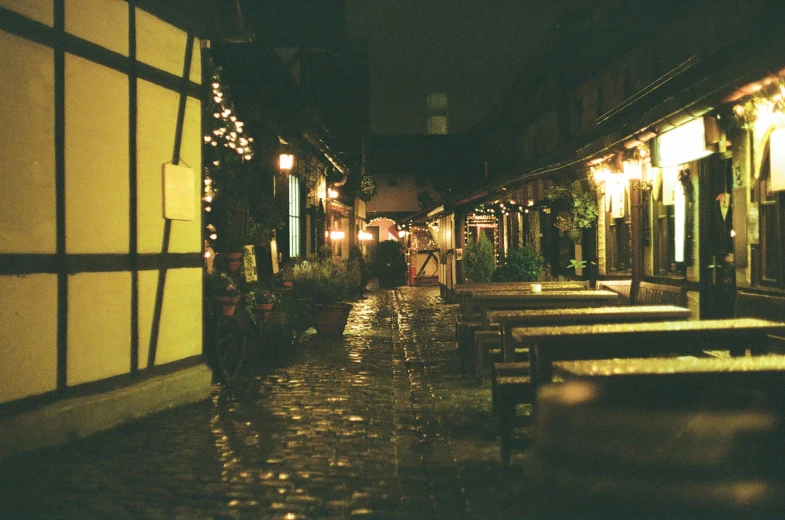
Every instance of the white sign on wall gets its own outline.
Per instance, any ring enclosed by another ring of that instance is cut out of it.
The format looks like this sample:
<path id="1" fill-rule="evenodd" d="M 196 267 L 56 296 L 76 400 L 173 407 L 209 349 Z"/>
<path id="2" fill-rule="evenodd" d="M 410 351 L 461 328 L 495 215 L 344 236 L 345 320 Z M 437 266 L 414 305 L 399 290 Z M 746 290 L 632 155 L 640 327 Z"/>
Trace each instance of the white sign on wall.
<path id="1" fill-rule="evenodd" d="M 178 165 L 168 163 L 163 165 L 163 215 L 165 219 L 190 221 L 194 219 L 196 215 L 195 200 L 194 194 L 195 190 L 195 180 L 194 171 L 190 168 Z"/>
<path id="2" fill-rule="evenodd" d="M 785 128 L 781 128 L 772 132 L 770 139 L 770 169 L 771 191 L 780 191 L 785 190 Z"/>

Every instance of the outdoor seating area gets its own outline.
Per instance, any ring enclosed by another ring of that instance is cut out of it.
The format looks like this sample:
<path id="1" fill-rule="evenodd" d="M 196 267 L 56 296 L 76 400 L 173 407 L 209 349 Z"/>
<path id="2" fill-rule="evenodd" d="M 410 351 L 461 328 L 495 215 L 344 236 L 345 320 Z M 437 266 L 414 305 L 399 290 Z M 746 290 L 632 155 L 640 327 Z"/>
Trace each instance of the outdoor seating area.
<path id="1" fill-rule="evenodd" d="M 771 380 L 782 360 L 775 348 L 785 331 L 785 321 L 745 317 L 698 320 L 691 319 L 685 288 L 641 281 L 630 305 L 630 280 L 598 281 L 596 290 L 582 287 L 533 290 L 531 286 L 493 290 L 488 284 L 462 288 L 460 314 L 456 322 L 457 352 L 464 377 L 480 381 L 491 378 L 491 409 L 498 429 L 501 462 L 509 466 L 513 452 L 522 450 L 544 465 L 559 457 L 557 464 L 577 464 L 582 454 L 572 459 L 583 435 L 597 436 L 597 443 L 607 433 L 607 446 L 597 448 L 623 458 L 629 438 L 615 447 L 619 433 L 608 433 L 615 428 L 646 431 L 644 424 L 618 425 L 617 410 L 604 410 L 611 422 L 603 425 L 604 415 L 592 416 L 594 399 L 618 403 L 618 412 L 624 417 L 652 415 L 647 421 L 678 413 L 683 422 L 690 413 L 703 417 L 700 405 L 704 380 L 709 380 L 740 410 L 761 405 L 737 387 L 732 390 L 731 381 L 752 377 L 750 373 L 766 373 Z M 553 486 L 553 471 L 562 478 L 564 471 L 541 466 L 538 475 Z M 779 406 L 780 397 L 767 393 L 759 397 L 769 406 Z M 657 400 L 659 412 L 648 411 L 647 401 Z M 687 401 L 696 407 L 692 412 L 679 409 Z M 655 428 L 653 435 L 667 435 L 666 429 Z M 668 442 L 666 437 L 645 442 Z M 716 456 L 702 449 L 706 458 Z M 578 416 L 570 416 L 574 407 Z M 553 418 L 557 408 L 559 420 Z"/>

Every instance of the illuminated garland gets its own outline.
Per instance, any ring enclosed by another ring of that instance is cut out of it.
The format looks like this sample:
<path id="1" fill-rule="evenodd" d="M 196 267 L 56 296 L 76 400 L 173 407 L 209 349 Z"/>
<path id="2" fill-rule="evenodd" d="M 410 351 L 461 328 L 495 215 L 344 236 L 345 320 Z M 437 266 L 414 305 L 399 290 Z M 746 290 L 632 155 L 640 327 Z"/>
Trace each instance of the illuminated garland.
<path id="1" fill-rule="evenodd" d="M 221 78 L 221 68 L 215 68 L 211 76 L 211 95 L 204 109 L 207 114 L 203 138 L 204 184 L 203 193 L 204 211 L 208 214 L 212 212 L 214 200 L 235 174 L 233 170 L 253 158 L 253 137 L 244 135 L 244 123 L 237 118 L 234 105 L 228 95 L 228 91 Z M 208 232 L 209 246 L 213 248 L 218 236 L 214 222 L 209 222 L 206 227 Z M 210 251 L 205 252 L 206 257 L 210 257 Z"/>
<path id="2" fill-rule="evenodd" d="M 758 116 L 758 112 L 765 107 L 767 111 L 780 112 L 785 112 L 785 80 L 779 79 L 777 82 L 770 85 L 766 88 L 760 90 L 751 96 L 746 102 L 737 104 L 733 108 L 733 113 L 740 127 L 748 130 L 752 128 Z"/>

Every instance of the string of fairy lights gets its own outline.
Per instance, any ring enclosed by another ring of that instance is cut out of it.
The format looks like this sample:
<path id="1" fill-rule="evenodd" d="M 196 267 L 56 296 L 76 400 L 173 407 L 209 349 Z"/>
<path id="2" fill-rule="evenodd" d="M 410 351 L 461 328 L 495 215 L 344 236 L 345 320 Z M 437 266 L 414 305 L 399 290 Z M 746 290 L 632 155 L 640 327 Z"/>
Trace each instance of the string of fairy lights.
<path id="1" fill-rule="evenodd" d="M 228 91 L 222 80 L 220 68 L 216 68 L 211 75 L 211 93 L 205 110 L 213 116 L 207 118 L 206 129 L 203 137 L 205 162 L 203 186 L 203 210 L 208 214 L 212 212 L 214 201 L 221 189 L 222 180 L 227 181 L 231 175 L 230 169 L 254 158 L 253 138 L 244 133 L 244 123 L 235 115 L 235 107 L 228 95 Z M 205 253 L 206 258 L 210 256 L 215 242 L 218 238 L 218 230 L 212 222 L 206 225 L 209 249 Z"/>

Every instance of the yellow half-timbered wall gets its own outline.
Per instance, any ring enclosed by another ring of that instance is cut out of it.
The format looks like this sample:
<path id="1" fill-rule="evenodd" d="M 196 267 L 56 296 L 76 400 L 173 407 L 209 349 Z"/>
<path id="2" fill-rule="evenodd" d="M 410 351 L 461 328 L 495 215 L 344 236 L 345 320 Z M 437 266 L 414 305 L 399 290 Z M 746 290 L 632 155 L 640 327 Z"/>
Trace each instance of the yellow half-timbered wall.
<path id="1" fill-rule="evenodd" d="M 0 123 L 0 193 L 0 323 L 0 404 L 49 393 L 55 396 L 69 388 L 118 376 L 132 377 L 149 369 L 150 346 L 155 345 L 154 365 L 170 364 L 202 355 L 201 160 L 201 59 L 199 39 L 124 0 L 0 0 Z M 167 244 L 162 207 L 162 166 L 171 161 L 193 169 L 195 178 L 192 197 L 196 218 L 190 221 L 172 221 Z M 175 149 L 177 131 L 181 131 L 180 150 Z M 184 115 L 178 110 L 184 98 Z"/>

